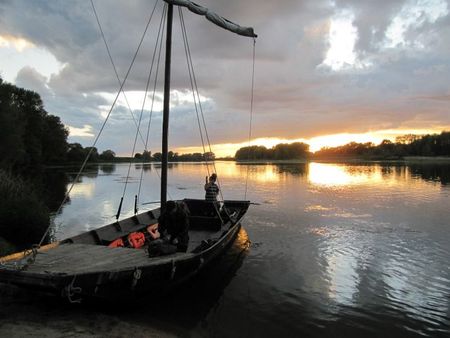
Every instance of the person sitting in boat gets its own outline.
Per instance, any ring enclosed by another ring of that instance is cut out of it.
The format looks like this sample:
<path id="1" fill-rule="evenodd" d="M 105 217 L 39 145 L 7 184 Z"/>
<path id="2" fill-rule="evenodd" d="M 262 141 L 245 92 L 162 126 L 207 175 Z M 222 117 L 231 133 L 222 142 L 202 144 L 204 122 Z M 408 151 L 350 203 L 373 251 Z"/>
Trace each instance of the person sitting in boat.
<path id="1" fill-rule="evenodd" d="M 189 237 L 188 233 L 189 229 L 189 211 L 185 203 L 181 201 L 168 201 L 166 204 L 166 208 L 165 212 L 161 214 L 158 220 L 160 233 L 164 243 L 173 246 L 175 251 L 182 252 L 186 252 L 188 247 Z"/>
<path id="2" fill-rule="evenodd" d="M 204 187 L 205 191 L 205 200 L 214 202 L 217 201 L 217 197 L 219 193 L 219 188 L 217 184 L 216 185 L 217 176 L 214 172 L 210 177 L 206 177 L 206 182 Z"/>

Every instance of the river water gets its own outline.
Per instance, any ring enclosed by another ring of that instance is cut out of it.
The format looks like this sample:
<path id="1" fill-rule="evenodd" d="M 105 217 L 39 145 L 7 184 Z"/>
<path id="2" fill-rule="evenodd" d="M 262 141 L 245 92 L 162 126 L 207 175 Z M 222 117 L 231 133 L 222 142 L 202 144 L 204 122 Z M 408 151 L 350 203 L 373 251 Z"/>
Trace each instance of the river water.
<path id="1" fill-rule="evenodd" d="M 51 332 L 87 335 L 107 335 L 111 327 L 132 329 L 136 336 L 144 336 L 155 327 L 175 336 L 195 337 L 450 337 L 450 164 L 394 164 L 390 163 L 342 164 L 325 163 L 240 165 L 233 162 L 219 162 L 210 171 L 217 171 L 224 199 L 248 199 L 259 204 L 251 206 L 243 222 L 243 228 L 230 251 L 209 270 L 168 298 L 134 310 L 82 307 L 69 307 L 53 300 L 50 305 L 43 305 L 43 299 L 21 294 L 8 297 L 3 294 L 3 314 L 8 313 L 17 323 L 25 321 L 27 310 L 36 326 L 44 317 L 29 312 L 44 312 L 47 324 L 56 322 Z M 159 201 L 159 169 L 157 164 L 132 165 L 128 174 L 128 164 L 96 165 L 87 170 L 73 187 L 70 199 L 55 218 L 56 228 L 52 236 L 60 239 L 112 222 L 124 189 L 125 194 L 122 217 L 131 216 L 142 171 L 143 176 L 140 203 Z M 204 197 L 203 186 L 208 170 L 204 164 L 183 163 L 170 165 L 168 193 L 172 199 Z M 58 176 L 74 180 L 75 168 L 52 169 Z M 152 204 L 145 204 L 140 210 L 152 209 Z"/>

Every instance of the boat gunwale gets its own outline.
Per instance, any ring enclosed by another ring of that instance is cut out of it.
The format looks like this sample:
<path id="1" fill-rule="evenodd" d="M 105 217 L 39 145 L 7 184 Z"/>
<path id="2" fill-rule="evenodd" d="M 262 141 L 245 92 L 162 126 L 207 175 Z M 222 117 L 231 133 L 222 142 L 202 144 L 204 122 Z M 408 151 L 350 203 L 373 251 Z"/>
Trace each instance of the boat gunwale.
<path id="1" fill-rule="evenodd" d="M 178 252 L 174 254 L 154 257 L 148 257 L 149 261 L 143 264 L 130 265 L 130 268 L 113 269 L 103 270 L 102 269 L 77 273 L 51 272 L 49 271 L 33 272 L 22 269 L 12 268 L 8 266 L 13 262 L 17 262 L 27 258 L 25 257 L 16 260 L 4 261 L 0 260 L 0 271 L 20 275 L 25 275 L 39 279 L 51 279 L 57 277 L 65 278 L 67 277 L 103 273 L 108 272 L 112 273 L 132 271 L 138 269 L 163 265 L 170 263 L 173 264 L 193 260 L 208 254 L 213 251 L 226 240 L 229 234 L 232 233 L 231 237 L 234 237 L 242 219 L 248 210 L 249 201 L 237 200 L 227 200 L 223 202 L 231 203 L 236 202 L 248 205 L 240 210 L 240 217 L 234 221 L 229 219 L 230 224 L 210 246 L 199 252 L 188 252 L 182 253 Z M 86 244 L 70 242 L 70 238 L 52 243 L 48 245 L 56 244 L 43 252 L 47 252 L 62 246 L 76 244 L 98 246 L 107 248 L 109 247 L 98 244 Z M 22 254 L 30 250 L 23 251 L 9 256 Z M 127 249 L 135 251 L 137 249 L 127 248 L 115 248 L 118 249 Z M 100 228 L 111 226 L 115 223 L 113 223 Z M 149 211 L 160 209 L 158 208 Z M 38 254 L 43 253 L 38 251 Z M 72 238 L 78 235 L 71 237 Z"/>

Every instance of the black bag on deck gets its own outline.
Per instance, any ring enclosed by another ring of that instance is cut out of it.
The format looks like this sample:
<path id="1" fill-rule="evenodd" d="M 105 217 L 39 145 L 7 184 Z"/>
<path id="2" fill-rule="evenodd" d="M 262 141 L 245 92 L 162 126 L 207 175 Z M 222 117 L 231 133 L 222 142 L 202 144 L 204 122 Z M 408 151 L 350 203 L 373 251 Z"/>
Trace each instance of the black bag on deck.
<path id="1" fill-rule="evenodd" d="M 149 243 L 148 249 L 148 253 L 149 257 L 155 257 L 167 255 L 172 254 L 177 252 L 177 246 L 173 245 L 168 242 L 161 239 L 157 239 Z"/>

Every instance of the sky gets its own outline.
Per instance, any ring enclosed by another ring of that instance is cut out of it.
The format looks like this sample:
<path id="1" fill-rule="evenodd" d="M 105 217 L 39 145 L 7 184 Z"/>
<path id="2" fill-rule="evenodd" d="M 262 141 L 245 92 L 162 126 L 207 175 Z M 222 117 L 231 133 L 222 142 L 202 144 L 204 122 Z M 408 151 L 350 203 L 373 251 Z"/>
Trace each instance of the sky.
<path id="1" fill-rule="evenodd" d="M 231 33 L 184 9 L 183 14 L 202 108 L 212 150 L 219 156 L 232 156 L 239 147 L 256 144 L 270 147 L 281 142 L 308 142 L 314 152 L 324 146 L 338 146 L 352 141 L 379 143 L 383 140 L 406 134 L 439 133 L 450 128 L 450 4 L 448 0 L 384 0 L 372 1 L 350 0 L 265 0 L 197 0 L 199 4 L 240 25 L 253 27 L 256 33 L 253 102 L 252 97 L 253 39 Z M 148 30 L 134 64 L 123 87 L 125 94 L 120 94 L 96 146 L 100 151 L 111 149 L 123 156 L 131 155 L 141 112 L 143 111 L 135 152 L 143 152 L 148 129 L 149 133 L 148 148 L 153 152 L 160 151 L 162 109 L 163 67 L 159 66 L 156 91 L 153 95 L 153 85 L 157 67 L 155 62 L 147 96 L 145 91 L 164 3 L 160 0 L 93 0 L 94 5 L 117 72 L 116 76 L 89 0 L 0 0 L 0 75 L 3 80 L 40 93 L 48 113 L 59 116 L 70 131 L 69 142 L 78 142 L 85 146 L 92 145 L 118 93 L 150 16 L 154 9 Z M 169 148 L 182 153 L 203 151 L 180 26 L 179 11 L 174 10 L 170 136 Z"/>

